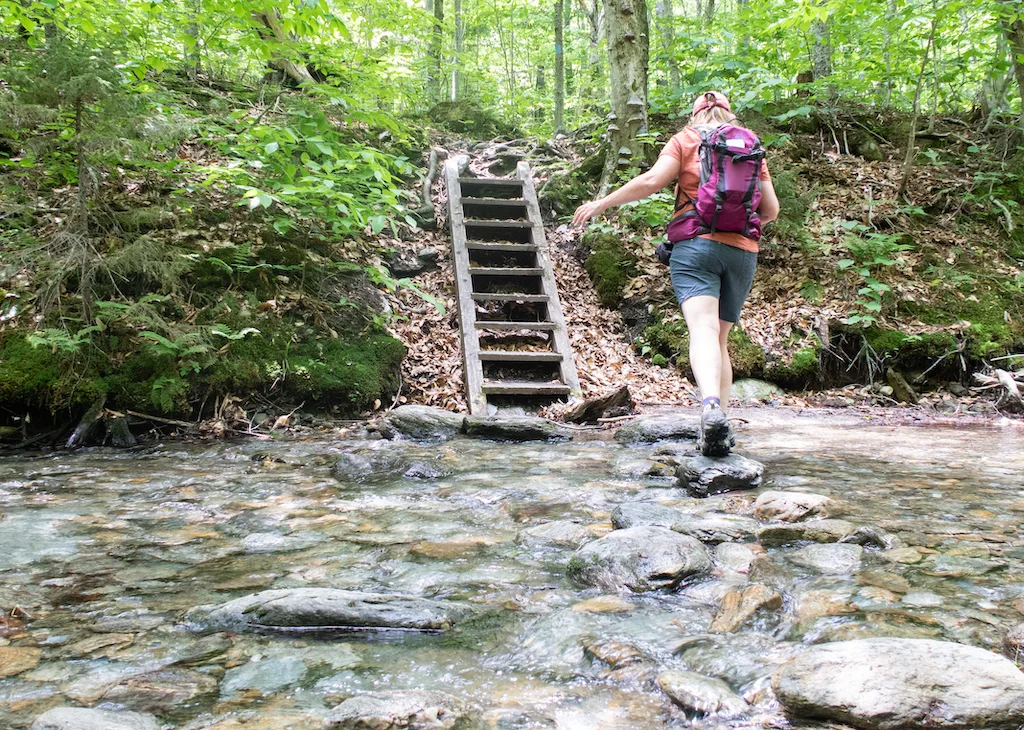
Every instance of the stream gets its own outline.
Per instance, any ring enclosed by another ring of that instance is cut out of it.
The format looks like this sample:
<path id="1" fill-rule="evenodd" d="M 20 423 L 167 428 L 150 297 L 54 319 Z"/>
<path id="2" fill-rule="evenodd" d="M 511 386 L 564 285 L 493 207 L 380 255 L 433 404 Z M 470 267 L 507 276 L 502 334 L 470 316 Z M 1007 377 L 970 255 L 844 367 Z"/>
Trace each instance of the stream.
<path id="1" fill-rule="evenodd" d="M 25 728 L 50 707 L 79 706 L 153 713 L 166 728 L 313 728 L 342 700 L 371 690 L 441 689 L 470 704 L 480 728 L 586 730 L 696 728 L 809 727 L 786 720 L 769 687 L 772 672 L 808 644 L 878 636 L 940 639 L 998 651 L 1006 630 L 1024 619 L 1024 430 L 1018 426 L 884 425 L 853 416 L 831 417 L 744 410 L 737 451 L 766 464 L 761 488 L 694 500 L 659 461 L 657 444 L 622 445 L 603 431 L 563 443 L 501 443 L 461 437 L 436 445 L 362 438 L 157 444 L 126 451 L 96 448 L 70 453 L 18 454 L 0 461 L 0 727 Z M 799 557 L 806 544 L 716 549 L 712 572 L 667 591 L 620 593 L 576 584 L 566 572 L 576 546 L 610 532 L 612 512 L 621 504 L 652 501 L 694 515 L 716 512 L 752 517 L 754 499 L 769 489 L 831 496 L 845 507 L 842 519 L 898 537 L 898 551 L 867 544 L 856 566 L 838 570 Z M 202 633 L 182 621 L 187 611 L 269 589 L 319 587 L 421 596 L 466 605 L 471 617 L 445 633 L 412 632 L 288 633 Z M 688 714 L 673 704 L 650 678 L 671 668 L 722 678 L 751 708 L 733 718 Z M 731 631 L 708 631 L 726 593 L 753 581 L 766 584 L 783 598 Z M 335 479 L 329 467 L 345 453 L 403 459 L 410 469 Z M 557 522 L 560 530 L 532 529 Z"/>

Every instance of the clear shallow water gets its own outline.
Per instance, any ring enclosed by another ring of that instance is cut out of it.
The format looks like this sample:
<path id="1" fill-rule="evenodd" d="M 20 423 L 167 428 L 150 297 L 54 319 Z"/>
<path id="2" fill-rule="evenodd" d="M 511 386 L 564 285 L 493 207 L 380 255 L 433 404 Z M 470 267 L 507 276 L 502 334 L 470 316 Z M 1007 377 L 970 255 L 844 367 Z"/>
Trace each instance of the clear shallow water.
<path id="1" fill-rule="evenodd" d="M 938 638 L 997 649 L 1006 628 L 1024 619 L 1024 432 L 1019 428 L 895 427 L 758 413 L 741 433 L 740 452 L 767 463 L 765 487 L 828 494 L 849 506 L 845 520 L 881 528 L 924 550 L 919 564 L 894 563 L 870 547 L 858 572 L 827 575 L 796 561 L 800 546 L 769 548 L 746 576 L 721 569 L 672 593 L 625 595 L 611 607 L 580 603 L 607 593 L 577 586 L 565 576 L 572 548 L 521 539 L 521 530 L 555 520 L 576 520 L 595 537 L 610 529 L 610 512 L 624 501 L 655 501 L 697 512 L 715 509 L 748 515 L 757 491 L 693 501 L 668 478 L 648 476 L 653 448 L 598 440 L 556 445 L 514 445 L 464 440 L 429 446 L 359 440 L 164 446 L 127 453 L 98 448 L 65 455 L 17 456 L 0 460 L 0 606 L 8 617 L 0 628 L 0 644 L 39 664 L 0 680 L 0 727 L 24 727 L 49 707 L 68 704 L 153 711 L 171 727 L 201 728 L 250 712 L 322 714 L 353 692 L 378 689 L 443 689 L 480 707 L 483 727 L 612 729 L 752 727 L 782 721 L 766 687 L 772 670 L 805 643 L 882 635 Z M 474 617 L 446 635 L 259 636 L 194 634 L 179 623 L 186 610 L 270 588 L 327 587 L 427 596 L 468 603 Z M 687 720 L 641 672 L 615 674 L 584 651 L 596 639 L 633 644 L 651 670 L 686 669 L 720 677 L 755 705 L 747 718 Z M 333 479 L 328 469 L 342 451 L 371 452 L 400 449 L 409 460 L 449 475 L 431 479 L 383 478 L 361 484 Z M 748 580 L 769 584 L 785 598 L 781 609 L 761 612 L 734 634 L 706 633 L 724 592 Z"/>

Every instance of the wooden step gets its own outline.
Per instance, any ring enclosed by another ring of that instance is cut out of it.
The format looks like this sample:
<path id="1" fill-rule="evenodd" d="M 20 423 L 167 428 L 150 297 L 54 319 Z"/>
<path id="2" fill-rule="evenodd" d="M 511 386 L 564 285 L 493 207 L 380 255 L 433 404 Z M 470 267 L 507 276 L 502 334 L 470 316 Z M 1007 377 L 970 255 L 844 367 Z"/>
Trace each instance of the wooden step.
<path id="1" fill-rule="evenodd" d="M 482 301 L 507 301 L 528 303 L 535 302 L 546 302 L 550 301 L 550 296 L 543 294 L 503 293 L 478 293 L 474 292 L 471 296 L 473 300 Z"/>
<path id="2" fill-rule="evenodd" d="M 507 199 L 491 197 L 463 197 L 462 201 L 466 219 L 522 220 L 528 218 L 528 209 L 526 201 L 522 198 L 514 199 Z"/>
<path id="3" fill-rule="evenodd" d="M 475 323 L 477 329 L 510 330 L 523 330 L 552 331 L 556 329 L 557 325 L 553 322 L 548 321 L 544 322 L 508 321 L 501 320 L 487 321 L 477 320 Z"/>
<path id="4" fill-rule="evenodd" d="M 469 273 L 473 276 L 515 276 L 519 277 L 536 276 L 543 274 L 544 269 L 540 267 L 469 267 Z"/>
<path id="5" fill-rule="evenodd" d="M 483 350 L 479 353 L 481 361 L 500 362 L 522 363 L 545 362 L 560 362 L 563 358 L 562 353 L 551 352 L 517 351 L 503 350 Z"/>
<path id="6" fill-rule="evenodd" d="M 539 246 L 533 244 L 519 243 L 498 243 L 474 241 L 467 241 L 466 248 L 469 250 L 488 251 L 503 252 L 536 252 L 540 250 Z"/>
<path id="7" fill-rule="evenodd" d="M 571 391 L 570 386 L 562 383 L 544 383 L 525 381 L 484 381 L 482 387 L 483 393 L 490 395 L 568 395 Z"/>
<path id="8" fill-rule="evenodd" d="M 507 220 L 494 220 L 465 218 L 465 224 L 467 227 L 472 226 L 477 227 L 502 229 L 503 228 L 532 228 L 533 224 L 529 221 Z"/>

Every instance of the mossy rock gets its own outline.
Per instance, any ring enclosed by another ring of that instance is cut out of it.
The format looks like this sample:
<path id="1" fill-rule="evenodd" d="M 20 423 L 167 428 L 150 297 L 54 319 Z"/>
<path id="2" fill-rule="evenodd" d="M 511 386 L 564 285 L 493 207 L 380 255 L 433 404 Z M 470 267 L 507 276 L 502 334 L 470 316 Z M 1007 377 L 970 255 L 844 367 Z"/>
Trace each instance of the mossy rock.
<path id="1" fill-rule="evenodd" d="M 672 322 L 661 321 L 646 328 L 637 344 L 646 349 L 653 361 L 655 357 L 664 362 L 673 361 L 678 370 L 686 374 L 690 374 L 689 345 L 689 334 L 684 321 Z M 735 378 L 761 377 L 765 371 L 766 358 L 763 350 L 751 340 L 738 324 L 732 328 L 729 334 L 729 350 Z"/>
<path id="2" fill-rule="evenodd" d="M 615 233 L 602 233 L 585 234 L 582 242 L 585 248 L 589 249 L 585 262 L 585 268 L 596 289 L 599 300 L 604 307 L 615 308 L 622 303 L 622 293 L 629 280 L 636 274 L 636 256 L 625 250 L 619 237 Z"/>
<path id="3" fill-rule="evenodd" d="M 0 401 L 10 408 L 47 407 L 51 404 L 54 386 L 61 381 L 69 365 L 67 357 L 44 346 L 33 347 L 26 339 L 24 334 L 8 334 L 0 347 Z"/>
<path id="4" fill-rule="evenodd" d="M 557 216 L 566 216 L 572 213 L 581 204 L 592 197 L 596 189 L 596 180 L 587 181 L 579 176 L 576 171 L 561 171 L 553 174 L 543 185 L 539 191 L 539 201 L 543 210 Z"/>
<path id="5" fill-rule="evenodd" d="M 513 126 L 487 113 L 479 106 L 465 99 L 453 102 L 447 101 L 439 103 L 428 111 L 428 118 L 439 125 L 458 133 L 467 133 L 476 135 L 482 138 L 500 135 L 514 134 L 515 130 Z"/>
<path id="6" fill-rule="evenodd" d="M 785 388 L 794 389 L 809 387 L 821 381 L 822 377 L 820 369 L 820 346 L 802 348 L 792 353 L 791 357 L 772 360 L 765 365 L 765 378 Z"/>

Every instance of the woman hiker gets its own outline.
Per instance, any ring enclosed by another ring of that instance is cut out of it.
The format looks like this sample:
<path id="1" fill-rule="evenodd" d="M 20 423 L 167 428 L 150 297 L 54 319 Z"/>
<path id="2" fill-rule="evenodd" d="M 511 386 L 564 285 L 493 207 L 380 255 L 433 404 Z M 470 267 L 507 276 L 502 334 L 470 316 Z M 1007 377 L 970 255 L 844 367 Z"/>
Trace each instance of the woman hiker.
<path id="1" fill-rule="evenodd" d="M 757 137 L 737 124 L 728 100 L 720 91 L 704 92 L 695 100 L 689 125 L 668 141 L 654 166 L 603 198 L 583 204 L 574 212 L 573 225 L 582 225 L 608 208 L 643 199 L 676 181 L 676 207 L 667 231 L 672 253 L 658 251 L 663 261 L 669 264 L 672 283 L 689 329 L 689 361 L 703 400 L 698 445 L 705 456 L 725 456 L 732 444 L 724 407 L 728 407 L 733 375 L 727 344 L 728 332 L 738 320 L 752 283 L 756 267 L 760 226 L 777 218 L 780 206 Z M 736 192 L 738 182 L 750 190 Z M 705 167 L 702 177 L 702 139 Z M 746 172 L 749 181 L 738 180 Z"/>

